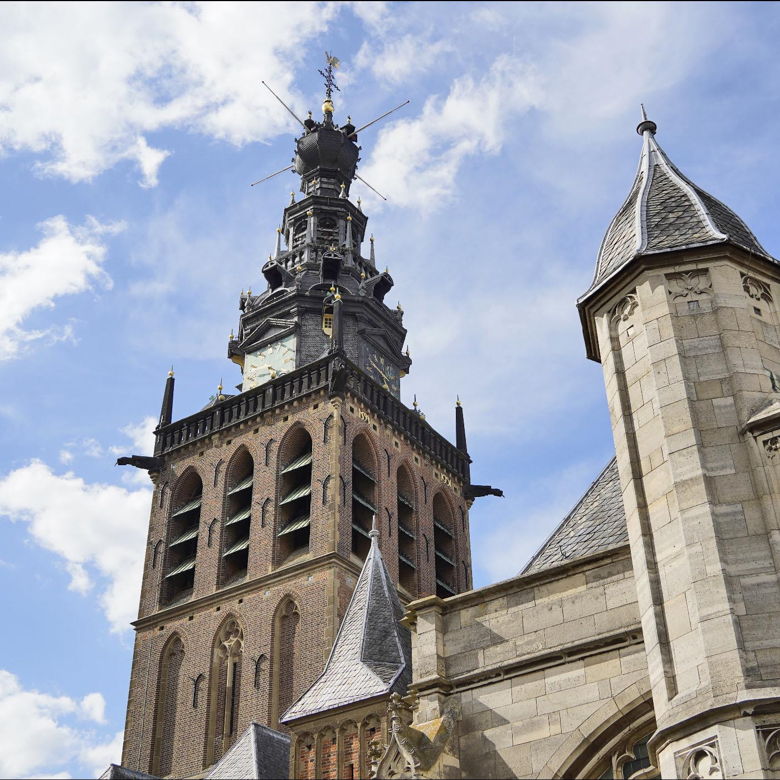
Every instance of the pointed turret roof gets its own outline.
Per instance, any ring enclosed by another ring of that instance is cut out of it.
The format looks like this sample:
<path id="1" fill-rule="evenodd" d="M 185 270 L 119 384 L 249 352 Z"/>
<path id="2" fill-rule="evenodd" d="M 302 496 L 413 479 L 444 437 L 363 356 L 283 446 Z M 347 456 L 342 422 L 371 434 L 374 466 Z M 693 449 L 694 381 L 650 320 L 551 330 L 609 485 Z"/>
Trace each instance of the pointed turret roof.
<path id="1" fill-rule="evenodd" d="M 375 526 L 370 533 L 371 546 L 324 670 L 320 676 L 295 704 L 279 719 L 285 723 L 332 709 L 394 692 L 404 695 L 411 678 L 411 652 L 409 631 L 399 623 L 404 611 L 399 600 L 395 586 L 386 569 L 378 544 L 378 533 Z"/>
<path id="2" fill-rule="evenodd" d="M 585 297 L 605 282 L 636 256 L 728 242 L 775 262 L 740 217 L 728 207 L 685 177 L 671 161 L 655 139 L 656 124 L 647 118 L 643 108 L 643 120 L 636 129 L 643 139 L 639 166 L 628 197 L 612 221 L 601 244 L 594 279 Z"/>

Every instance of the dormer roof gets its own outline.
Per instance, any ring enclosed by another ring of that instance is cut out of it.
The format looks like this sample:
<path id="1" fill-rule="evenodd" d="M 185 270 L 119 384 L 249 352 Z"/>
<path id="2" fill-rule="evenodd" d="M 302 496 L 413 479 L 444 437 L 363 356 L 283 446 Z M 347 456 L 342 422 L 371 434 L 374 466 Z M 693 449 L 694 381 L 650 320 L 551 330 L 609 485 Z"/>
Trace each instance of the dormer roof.
<path id="1" fill-rule="evenodd" d="M 375 528 L 370 532 L 371 546 L 324 670 L 320 676 L 295 704 L 279 719 L 284 723 L 394 692 L 404 695 L 411 678 L 411 650 L 409 630 L 399 623 L 404 613 L 396 589 L 383 561 L 377 541 L 379 532 Z"/>

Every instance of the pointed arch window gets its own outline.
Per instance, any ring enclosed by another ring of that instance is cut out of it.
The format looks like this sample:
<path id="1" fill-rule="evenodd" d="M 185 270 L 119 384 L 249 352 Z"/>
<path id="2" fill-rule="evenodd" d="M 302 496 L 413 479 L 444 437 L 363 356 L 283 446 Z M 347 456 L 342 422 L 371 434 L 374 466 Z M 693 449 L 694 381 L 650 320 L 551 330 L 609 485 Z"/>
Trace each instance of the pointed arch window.
<path id="1" fill-rule="evenodd" d="M 434 546 L 436 593 L 442 599 L 456 594 L 456 577 L 454 527 L 452 511 L 447 501 L 441 493 L 434 495 L 433 505 Z"/>
<path id="2" fill-rule="evenodd" d="M 154 775 L 162 777 L 171 773 L 173 767 L 174 751 L 182 666 L 185 654 L 182 639 L 175 633 L 166 643 L 161 654 L 160 661 L 152 747 L 151 771 Z"/>
<path id="3" fill-rule="evenodd" d="M 246 449 L 242 449 L 233 460 L 228 471 L 226 500 L 225 505 L 225 517 L 223 525 L 219 585 L 224 586 L 241 581 L 246 577 L 247 571 L 250 540 L 250 534 L 254 463 L 252 457 Z"/>
<path id="4" fill-rule="evenodd" d="M 207 724 L 206 765 L 210 765 L 220 758 L 233 743 L 237 734 L 239 713 L 241 673 L 244 641 L 243 629 L 235 618 L 230 617 L 223 624 L 215 637 L 210 675 L 209 698 L 209 710 Z"/>
<path id="5" fill-rule="evenodd" d="M 398 531 L 399 584 L 414 598 L 417 594 L 417 528 L 414 497 L 413 478 L 408 468 L 403 464 L 397 471 L 397 507 Z"/>
<path id="6" fill-rule="evenodd" d="M 367 438 L 364 434 L 359 434 L 353 439 L 352 454 L 352 552 L 364 561 L 367 556 L 370 548 L 370 539 L 369 534 L 372 524 L 372 517 L 376 514 L 377 494 L 377 464 L 373 449 Z"/>
<path id="7" fill-rule="evenodd" d="M 305 428 L 297 427 L 291 433 L 280 449 L 279 492 L 279 500 L 277 516 L 277 562 L 282 563 L 297 559 L 309 553 L 312 479 L 312 440 Z"/>
<path id="8" fill-rule="evenodd" d="M 278 727 L 279 719 L 295 701 L 296 688 L 295 683 L 299 671 L 298 667 L 299 659 L 297 649 L 298 628 L 300 620 L 300 614 L 297 604 L 289 598 L 280 604 L 276 614 L 274 659 L 275 667 L 273 676 L 274 684 L 272 709 L 274 727 Z"/>
<path id="9" fill-rule="evenodd" d="M 171 505 L 172 509 L 168 524 L 164 571 L 162 583 L 161 602 L 166 605 L 183 600 L 191 596 L 193 590 L 202 499 L 202 481 L 196 472 L 190 470 L 182 479 L 175 489 Z"/>

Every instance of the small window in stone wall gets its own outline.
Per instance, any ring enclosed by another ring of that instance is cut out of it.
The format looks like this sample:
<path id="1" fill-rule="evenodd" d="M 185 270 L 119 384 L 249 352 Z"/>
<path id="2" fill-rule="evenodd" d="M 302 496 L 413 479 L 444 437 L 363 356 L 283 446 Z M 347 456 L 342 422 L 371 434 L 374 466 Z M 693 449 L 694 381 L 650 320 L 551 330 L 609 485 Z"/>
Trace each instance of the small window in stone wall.
<path id="1" fill-rule="evenodd" d="M 653 766 L 649 758 L 648 743 L 653 731 L 637 740 L 630 742 L 626 749 L 617 750 L 610 758 L 608 764 L 598 776 L 598 780 L 649 780 L 660 780 L 660 774 Z"/>

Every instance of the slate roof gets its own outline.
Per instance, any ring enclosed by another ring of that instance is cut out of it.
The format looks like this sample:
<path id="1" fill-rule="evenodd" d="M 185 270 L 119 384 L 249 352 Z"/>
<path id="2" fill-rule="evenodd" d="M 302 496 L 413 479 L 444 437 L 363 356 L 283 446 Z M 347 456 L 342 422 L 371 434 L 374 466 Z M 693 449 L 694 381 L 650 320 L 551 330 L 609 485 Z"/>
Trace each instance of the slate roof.
<path id="1" fill-rule="evenodd" d="M 379 532 L 374 529 L 370 532 L 371 546 L 324 670 L 320 676 L 295 704 L 290 707 L 280 720 L 285 723 L 325 711 L 396 691 L 404 696 L 411 677 L 411 648 L 409 631 L 398 623 L 404 613 L 396 589 L 387 571 L 377 541 Z"/>
<path id="2" fill-rule="evenodd" d="M 290 737 L 266 726 L 253 722 L 217 763 L 212 768 L 206 776 L 206 780 L 238 778 L 242 780 L 274 780 L 278 778 L 287 778 L 289 774 Z"/>
<path id="3" fill-rule="evenodd" d="M 139 771 L 129 769 L 120 765 L 112 764 L 100 775 L 100 780 L 158 780 L 155 776 Z"/>
<path id="4" fill-rule="evenodd" d="M 689 180 L 674 165 L 655 139 L 656 124 L 646 119 L 637 127 L 643 138 L 639 167 L 628 197 L 610 224 L 600 247 L 594 278 L 587 295 L 638 255 L 649 254 L 676 249 L 729 242 L 776 262 L 762 246 L 747 226 L 732 210 Z"/>
<path id="5" fill-rule="evenodd" d="M 616 462 L 613 458 L 575 506 L 525 567 L 523 574 L 535 572 L 600 551 L 604 551 L 628 543 L 625 514 Z"/>

